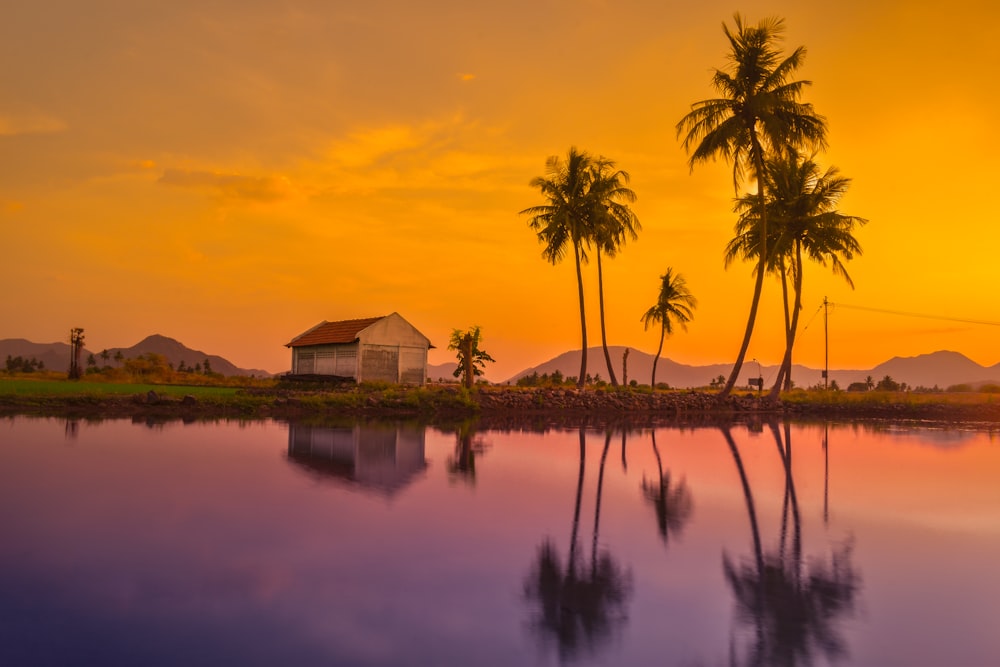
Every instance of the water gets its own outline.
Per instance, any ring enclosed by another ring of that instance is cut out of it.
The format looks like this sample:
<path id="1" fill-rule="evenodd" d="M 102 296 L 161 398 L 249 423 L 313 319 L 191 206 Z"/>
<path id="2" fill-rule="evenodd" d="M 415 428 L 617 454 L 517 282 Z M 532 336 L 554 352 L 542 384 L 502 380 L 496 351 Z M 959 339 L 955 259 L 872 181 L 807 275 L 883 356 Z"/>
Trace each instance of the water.
<path id="1" fill-rule="evenodd" d="M 0 664 L 7 665 L 744 665 L 1000 665 L 1000 446 L 988 431 L 810 424 L 619 430 L 475 430 L 467 425 L 446 429 L 403 424 L 168 423 L 156 425 L 16 418 L 0 421 Z"/>

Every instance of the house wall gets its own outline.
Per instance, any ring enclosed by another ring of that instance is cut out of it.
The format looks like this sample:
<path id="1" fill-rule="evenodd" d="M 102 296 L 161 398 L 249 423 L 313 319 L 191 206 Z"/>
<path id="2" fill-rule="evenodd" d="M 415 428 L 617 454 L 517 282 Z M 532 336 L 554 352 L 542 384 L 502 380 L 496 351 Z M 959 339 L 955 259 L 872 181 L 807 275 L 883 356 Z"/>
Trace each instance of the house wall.
<path id="1" fill-rule="evenodd" d="M 357 378 L 358 361 L 357 360 L 359 348 L 358 344 L 343 344 L 339 345 L 321 345 L 293 348 L 293 357 L 292 372 L 296 374 L 318 374 Z"/>
<path id="2" fill-rule="evenodd" d="M 398 314 L 394 313 L 375 323 L 359 333 L 359 341 L 361 357 L 360 366 L 360 381 L 375 381 L 396 382 L 408 384 L 423 384 L 426 379 L 427 351 L 430 341 Z"/>

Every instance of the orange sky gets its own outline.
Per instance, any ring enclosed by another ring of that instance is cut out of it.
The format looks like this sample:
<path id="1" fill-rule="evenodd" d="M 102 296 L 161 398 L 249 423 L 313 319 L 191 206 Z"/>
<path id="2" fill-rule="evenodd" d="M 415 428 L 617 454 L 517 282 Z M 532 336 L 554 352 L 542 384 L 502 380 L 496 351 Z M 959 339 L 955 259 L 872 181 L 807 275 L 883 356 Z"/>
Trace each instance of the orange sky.
<path id="1" fill-rule="evenodd" d="M 700 303 L 693 326 L 669 339 L 664 355 L 691 364 L 727 362 L 736 357 L 752 291 L 751 266 L 723 268 L 722 253 L 733 227 L 731 173 L 727 164 L 700 166 L 691 174 L 673 128 L 694 101 L 711 97 L 710 71 L 726 62 L 722 21 L 731 21 L 733 5 L 710 0 L 679 8 L 660 2 L 547 1 L 485 5 L 458 1 L 342 3 L 245 1 L 142 3 L 43 1 L 8 7 L 0 32 L 0 223 L 5 257 L 0 264 L 0 337 L 56 342 L 80 325 L 90 349 L 130 345 L 155 332 L 247 367 L 288 370 L 290 355 L 283 343 L 320 321 L 399 313 L 433 340 L 432 364 L 454 359 L 445 348 L 451 329 L 481 324 L 497 381 L 580 344 L 573 264 L 548 265 L 520 210 L 542 201 L 527 182 L 543 173 L 545 158 L 574 146 L 608 156 L 632 174 L 643 234 L 605 267 L 609 342 L 655 353 L 657 334 L 643 331 L 639 317 L 655 301 L 659 275 L 669 266 L 684 274 Z M 850 2 L 833 6 L 796 2 L 745 3 L 739 9 L 753 23 L 767 14 L 785 17 L 787 48 L 808 47 L 802 77 L 815 82 L 805 96 L 828 119 L 830 149 L 819 159 L 855 181 L 840 210 L 871 220 L 858 234 L 866 254 L 849 265 L 856 291 L 816 264 L 806 267 L 803 325 L 823 301 L 992 322 L 1000 321 L 995 258 L 1000 239 L 995 200 L 1000 142 L 999 56 L 992 36 L 1000 11 L 992 2 Z M 836 308 L 831 312 L 830 366 L 868 368 L 891 357 L 953 348 L 988 366 L 998 362 L 997 327 Z M 781 353 L 777 282 L 767 281 L 760 323 L 747 357 L 777 363 Z M 821 368 L 824 348 L 819 316 L 802 334 L 795 360 Z M 596 292 L 587 285 L 591 344 L 599 344 Z"/>

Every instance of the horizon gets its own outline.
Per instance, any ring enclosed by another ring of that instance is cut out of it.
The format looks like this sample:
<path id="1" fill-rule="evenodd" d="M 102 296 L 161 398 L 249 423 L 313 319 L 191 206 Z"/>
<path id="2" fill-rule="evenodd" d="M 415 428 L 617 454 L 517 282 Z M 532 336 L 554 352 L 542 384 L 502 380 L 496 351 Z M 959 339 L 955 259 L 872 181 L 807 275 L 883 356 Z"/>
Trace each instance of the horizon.
<path id="1" fill-rule="evenodd" d="M 432 341 L 429 364 L 451 363 L 450 331 L 481 325 L 484 347 L 495 359 L 486 377 L 509 377 L 581 345 L 572 260 L 550 265 L 521 211 L 543 201 L 529 182 L 572 146 L 611 158 L 630 175 L 643 232 L 604 265 L 609 344 L 655 353 L 659 332 L 643 330 L 640 317 L 656 298 L 658 276 L 669 266 L 683 274 L 700 303 L 688 328 L 668 338 L 662 356 L 687 365 L 731 364 L 738 350 L 753 289 L 753 265 L 722 262 L 734 226 L 732 168 L 722 161 L 690 168 L 674 127 L 694 102 L 713 97 L 710 74 L 727 63 L 723 23 L 732 27 L 732 5 L 715 1 L 679 8 L 643 0 L 622 7 L 564 2 L 491 8 L 441 1 L 418 7 L 392 0 L 376 6 L 251 5 L 225 0 L 210 7 L 188 1 L 122 11 L 115 2 L 52 2 L 14 7 L 3 25 L 6 100 L 0 104 L 0 219 L 9 253 L 0 267 L 1 306 L 0 337 L 61 342 L 73 326 L 85 328 L 87 348 L 126 347 L 156 329 L 194 349 L 217 352 L 239 367 L 281 372 L 289 366 L 288 340 L 319 322 L 398 313 Z M 838 209 L 871 221 L 855 233 L 865 253 L 846 264 L 857 289 L 816 263 L 806 265 L 801 323 L 792 362 L 822 368 L 824 343 L 821 303 L 828 296 L 830 369 L 868 368 L 890 359 L 953 349 L 984 366 L 994 365 L 1000 294 L 991 289 L 1000 231 L 992 220 L 1000 92 L 986 85 L 999 64 L 987 31 L 1000 9 L 983 2 L 958 6 L 853 0 L 829 9 L 786 2 L 746 2 L 739 11 L 751 24 L 771 15 L 785 19 L 783 50 L 808 49 L 797 77 L 812 82 L 802 97 L 829 121 L 829 148 L 816 157 L 823 168 L 835 166 L 853 182 Z M 779 364 L 784 344 L 779 283 L 768 277 L 747 359 Z M 589 347 L 600 346 L 594 263 L 585 267 Z M 573 67 L 573 45 L 600 41 L 602 57 L 590 68 Z"/>
<path id="2" fill-rule="evenodd" d="M 178 343 L 187 348 L 205 355 L 219 357 L 243 370 L 262 370 L 274 375 L 278 375 L 289 372 L 289 368 L 274 371 L 255 365 L 245 366 L 235 362 L 224 352 L 216 351 L 195 350 L 183 341 L 166 334 L 154 333 L 145 336 L 131 345 L 116 345 L 95 350 L 84 344 L 84 350 L 97 355 L 102 349 L 112 350 L 133 348 L 153 337 L 160 337 Z M 893 355 L 867 367 L 829 367 L 830 373 L 867 372 L 881 365 L 897 360 L 906 360 L 943 354 L 957 354 L 985 369 L 1000 365 L 1000 361 L 993 363 L 984 363 L 958 350 L 941 349 L 910 355 Z M 489 364 L 483 377 L 489 383 L 500 384 L 513 380 L 517 376 L 550 363 L 562 356 L 578 354 L 580 349 L 570 349 L 534 363 L 529 364 L 510 374 L 498 377 L 491 373 Z M 674 359 L 667 355 L 661 355 L 660 363 L 669 362 L 693 368 L 716 366 L 732 366 L 733 362 L 722 361 L 691 364 Z M 30 343 L 41 345 L 61 344 L 69 347 L 68 343 L 61 341 L 39 342 L 20 337 L 12 337 L 4 340 L 24 340 Z M 455 364 L 457 360 L 453 357 L 440 362 L 428 362 L 428 366 L 442 367 Z M 813 366 L 792 360 L 794 365 L 816 372 L 822 370 L 822 366 Z M 752 366 L 759 362 L 755 358 L 744 364 L 743 373 L 749 373 Z M 602 347 L 596 346 L 588 349 L 591 354 L 596 352 L 595 357 L 602 354 Z M 775 369 L 779 363 L 772 364 L 760 362 L 763 369 Z M 655 354 L 634 348 L 629 348 L 653 358 Z M 618 345 L 609 345 L 609 350 L 627 347 Z M 600 365 L 604 366 L 604 359 L 602 355 L 596 360 Z M 638 379 L 641 384 L 643 379 L 632 376 L 632 379 Z M 669 381 L 668 377 L 660 376 L 665 381 Z"/>

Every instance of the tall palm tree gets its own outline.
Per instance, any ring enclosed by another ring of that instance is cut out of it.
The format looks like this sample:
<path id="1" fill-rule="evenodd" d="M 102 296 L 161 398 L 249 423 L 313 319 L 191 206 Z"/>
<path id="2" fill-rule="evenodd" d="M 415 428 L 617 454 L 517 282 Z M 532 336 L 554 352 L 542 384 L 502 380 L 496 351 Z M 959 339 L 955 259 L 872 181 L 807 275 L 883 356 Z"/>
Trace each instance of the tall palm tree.
<path id="1" fill-rule="evenodd" d="M 593 161 L 589 153 L 570 147 L 565 160 L 557 156 L 550 156 L 546 162 L 545 175 L 533 179 L 529 185 L 539 189 L 548 203 L 523 209 L 520 214 L 531 216 L 528 224 L 537 234 L 539 241 L 544 244 L 543 257 L 555 265 L 571 251 L 574 259 L 577 280 L 582 342 L 581 347 L 581 368 L 576 385 L 581 388 L 585 385 L 587 361 L 587 334 L 582 269 L 581 265 L 587 261 L 586 246 L 590 238 L 591 200 L 589 193 L 594 174 L 592 167 Z"/>
<path id="2" fill-rule="evenodd" d="M 731 374 L 720 396 L 724 398 L 732 391 L 744 361 L 756 318 L 768 255 L 766 211 L 764 205 L 764 163 L 767 154 L 791 146 L 825 146 L 826 120 L 814 112 L 812 105 L 798 101 L 809 81 L 791 79 L 804 60 L 805 47 L 798 47 L 785 59 L 777 46 L 784 34 L 784 21 L 777 18 L 764 19 L 754 26 L 745 24 L 739 12 L 734 16 L 735 32 L 723 23 L 723 30 L 730 44 L 728 71 L 717 69 L 713 77 L 713 86 L 722 96 L 693 103 L 691 111 L 676 125 L 678 135 L 684 135 L 683 147 L 690 152 L 689 167 L 721 157 L 732 161 L 734 188 L 738 191 L 741 183 L 748 174 L 756 183 L 763 214 L 760 231 L 760 256 L 753 297 L 742 344 Z"/>
<path id="3" fill-rule="evenodd" d="M 792 354 L 802 302 L 803 255 L 823 266 L 830 265 L 834 274 L 842 276 L 853 290 L 853 282 L 843 263 L 862 253 L 862 249 L 853 233 L 856 228 L 867 223 L 866 219 L 841 213 L 835 208 L 849 187 L 851 179 L 841 176 L 835 166 L 822 173 L 813 159 L 790 154 L 770 163 L 768 178 L 776 213 L 783 222 L 782 234 L 791 248 L 790 266 L 793 279 L 794 302 L 790 324 L 786 329 L 786 349 L 779 373 L 770 395 L 775 399 L 784 382 L 786 390 L 790 388 Z"/>
<path id="4" fill-rule="evenodd" d="M 697 300 L 688 289 L 685 278 L 680 274 L 674 274 L 672 267 L 668 267 L 665 274 L 660 277 L 660 288 L 657 301 L 641 318 L 647 331 L 653 323 L 659 323 L 661 327 L 661 334 L 658 349 L 652 366 L 651 387 L 655 388 L 656 384 L 655 380 L 657 364 L 662 352 L 665 336 L 673 333 L 674 322 L 686 330 L 686 324 L 693 319 L 693 310 L 697 305 Z"/>
<path id="5" fill-rule="evenodd" d="M 853 233 L 856 227 L 866 224 L 866 219 L 841 213 L 835 208 L 849 187 L 850 179 L 841 176 L 834 166 L 822 172 L 814 159 L 789 152 L 768 160 L 766 169 L 767 209 L 766 218 L 771 221 L 769 236 L 770 257 L 767 269 L 778 274 L 781 280 L 785 315 L 786 349 L 770 398 L 776 398 L 783 384 L 789 390 L 792 354 L 801 309 L 804 256 L 824 266 L 830 264 L 834 273 L 843 277 L 853 289 L 853 283 L 843 263 L 862 253 L 861 247 Z M 737 255 L 747 258 L 756 258 L 759 251 L 757 240 L 762 217 L 757 196 L 749 195 L 738 201 L 737 208 L 741 213 L 736 236 L 727 247 L 726 260 L 727 264 Z M 794 304 L 790 304 L 787 283 L 791 278 Z"/>
<path id="6" fill-rule="evenodd" d="M 602 254 L 613 258 L 628 239 L 636 240 L 642 224 L 628 205 L 636 200 L 636 194 L 627 186 L 631 178 L 627 172 L 615 169 L 615 162 L 601 156 L 593 162 L 593 180 L 590 190 L 594 209 L 590 233 L 596 250 L 598 277 L 599 305 L 602 345 L 612 387 L 618 385 L 607 343 L 604 300 Z"/>

